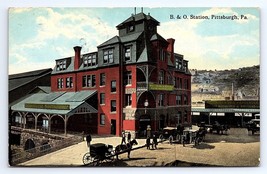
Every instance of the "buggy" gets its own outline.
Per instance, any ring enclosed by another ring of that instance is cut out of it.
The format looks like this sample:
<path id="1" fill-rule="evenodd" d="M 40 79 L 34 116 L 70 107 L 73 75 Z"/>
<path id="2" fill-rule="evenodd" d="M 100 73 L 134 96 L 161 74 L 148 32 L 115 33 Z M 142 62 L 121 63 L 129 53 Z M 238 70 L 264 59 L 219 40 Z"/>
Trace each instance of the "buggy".
<path id="1" fill-rule="evenodd" d="M 114 158 L 115 153 L 112 145 L 108 145 L 101 143 L 98 143 L 90 145 L 90 152 L 85 153 L 83 157 L 83 163 L 86 165 L 91 164 L 89 165 L 96 166 L 101 162 L 104 161 L 112 161 Z"/>
<path id="2" fill-rule="evenodd" d="M 184 147 L 185 145 L 186 144 L 194 144 L 196 146 L 200 144 L 200 143 L 204 141 L 206 132 L 206 130 L 201 127 L 200 126 L 199 130 L 197 130 L 187 129 L 183 131 L 182 139 L 181 140 Z"/>
<path id="3" fill-rule="evenodd" d="M 159 138 L 161 142 L 166 141 L 164 140 L 168 140 L 171 145 L 173 142 L 180 143 L 184 128 L 182 125 L 178 125 L 177 127 L 165 127 L 161 133 L 160 132 Z"/>

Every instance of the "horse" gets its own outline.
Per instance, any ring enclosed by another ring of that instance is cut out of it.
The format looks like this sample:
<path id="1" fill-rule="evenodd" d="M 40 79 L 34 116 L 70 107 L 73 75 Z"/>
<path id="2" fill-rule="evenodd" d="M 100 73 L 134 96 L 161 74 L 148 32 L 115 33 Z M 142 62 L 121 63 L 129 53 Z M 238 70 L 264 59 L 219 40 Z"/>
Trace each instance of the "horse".
<path id="1" fill-rule="evenodd" d="M 130 158 L 130 153 L 133 145 L 137 145 L 139 143 L 135 140 L 137 139 L 134 139 L 129 142 L 130 143 L 125 144 L 121 144 L 116 146 L 115 148 L 115 152 L 117 160 L 118 160 L 118 153 L 123 151 L 128 152 L 128 158 Z"/>

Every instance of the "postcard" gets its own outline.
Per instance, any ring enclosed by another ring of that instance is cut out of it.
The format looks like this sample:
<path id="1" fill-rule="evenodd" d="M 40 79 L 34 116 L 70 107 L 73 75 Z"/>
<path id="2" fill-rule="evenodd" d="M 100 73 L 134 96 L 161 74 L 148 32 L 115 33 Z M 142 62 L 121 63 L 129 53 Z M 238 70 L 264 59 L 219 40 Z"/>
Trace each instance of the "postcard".
<path id="1" fill-rule="evenodd" d="M 35 7 L 31 8 L 13 7 L 9 9 L 9 66 L 9 165 L 15 167 L 189 167 L 258 167 L 260 163 L 260 9 L 255 7 L 229 8 L 214 7 L 162 8 L 137 7 L 105 8 L 61 8 Z"/>

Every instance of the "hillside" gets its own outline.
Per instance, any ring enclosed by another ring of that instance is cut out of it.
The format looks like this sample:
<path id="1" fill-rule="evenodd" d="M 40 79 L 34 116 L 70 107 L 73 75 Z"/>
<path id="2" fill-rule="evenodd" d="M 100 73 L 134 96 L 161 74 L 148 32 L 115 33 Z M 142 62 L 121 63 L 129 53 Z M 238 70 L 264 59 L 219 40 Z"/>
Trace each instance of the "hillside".
<path id="1" fill-rule="evenodd" d="M 210 71 L 204 70 L 198 70 L 194 69 L 190 70 L 192 75 L 191 81 L 192 83 L 191 87 L 192 91 L 192 105 L 203 102 L 203 100 L 223 100 L 232 98 L 232 90 L 233 94 L 235 100 L 259 100 L 260 80 L 260 66 L 254 66 L 252 67 L 247 67 L 236 69 L 218 71 L 214 70 L 214 71 L 208 70 Z"/>

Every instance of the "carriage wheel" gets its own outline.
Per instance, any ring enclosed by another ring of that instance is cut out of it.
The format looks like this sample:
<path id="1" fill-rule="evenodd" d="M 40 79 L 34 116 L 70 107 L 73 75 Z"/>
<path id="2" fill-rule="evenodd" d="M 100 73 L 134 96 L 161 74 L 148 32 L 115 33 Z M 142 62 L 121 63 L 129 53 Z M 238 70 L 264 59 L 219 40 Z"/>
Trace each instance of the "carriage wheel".
<path id="1" fill-rule="evenodd" d="M 98 166 L 100 162 L 100 160 L 99 156 L 94 156 L 96 157 L 92 158 L 92 166 Z"/>
<path id="2" fill-rule="evenodd" d="M 196 138 L 195 139 L 195 146 L 199 145 L 199 140 L 200 142 L 199 137 L 198 137 Z"/>
<path id="3" fill-rule="evenodd" d="M 184 148 L 185 146 L 185 139 L 186 138 L 182 137 L 181 142 L 183 145 Z"/>
<path id="4" fill-rule="evenodd" d="M 179 144 L 181 141 L 181 135 L 177 134 L 176 136 L 176 140 Z"/>
<path id="5" fill-rule="evenodd" d="M 89 152 L 88 152 L 84 154 L 83 159 L 83 163 L 86 165 L 92 162 L 93 161 L 92 157 L 91 157 Z"/>
<path id="6" fill-rule="evenodd" d="M 114 160 L 115 152 L 113 149 L 110 153 L 106 153 L 105 156 L 108 157 L 104 160 L 108 162 L 109 162 Z"/>

